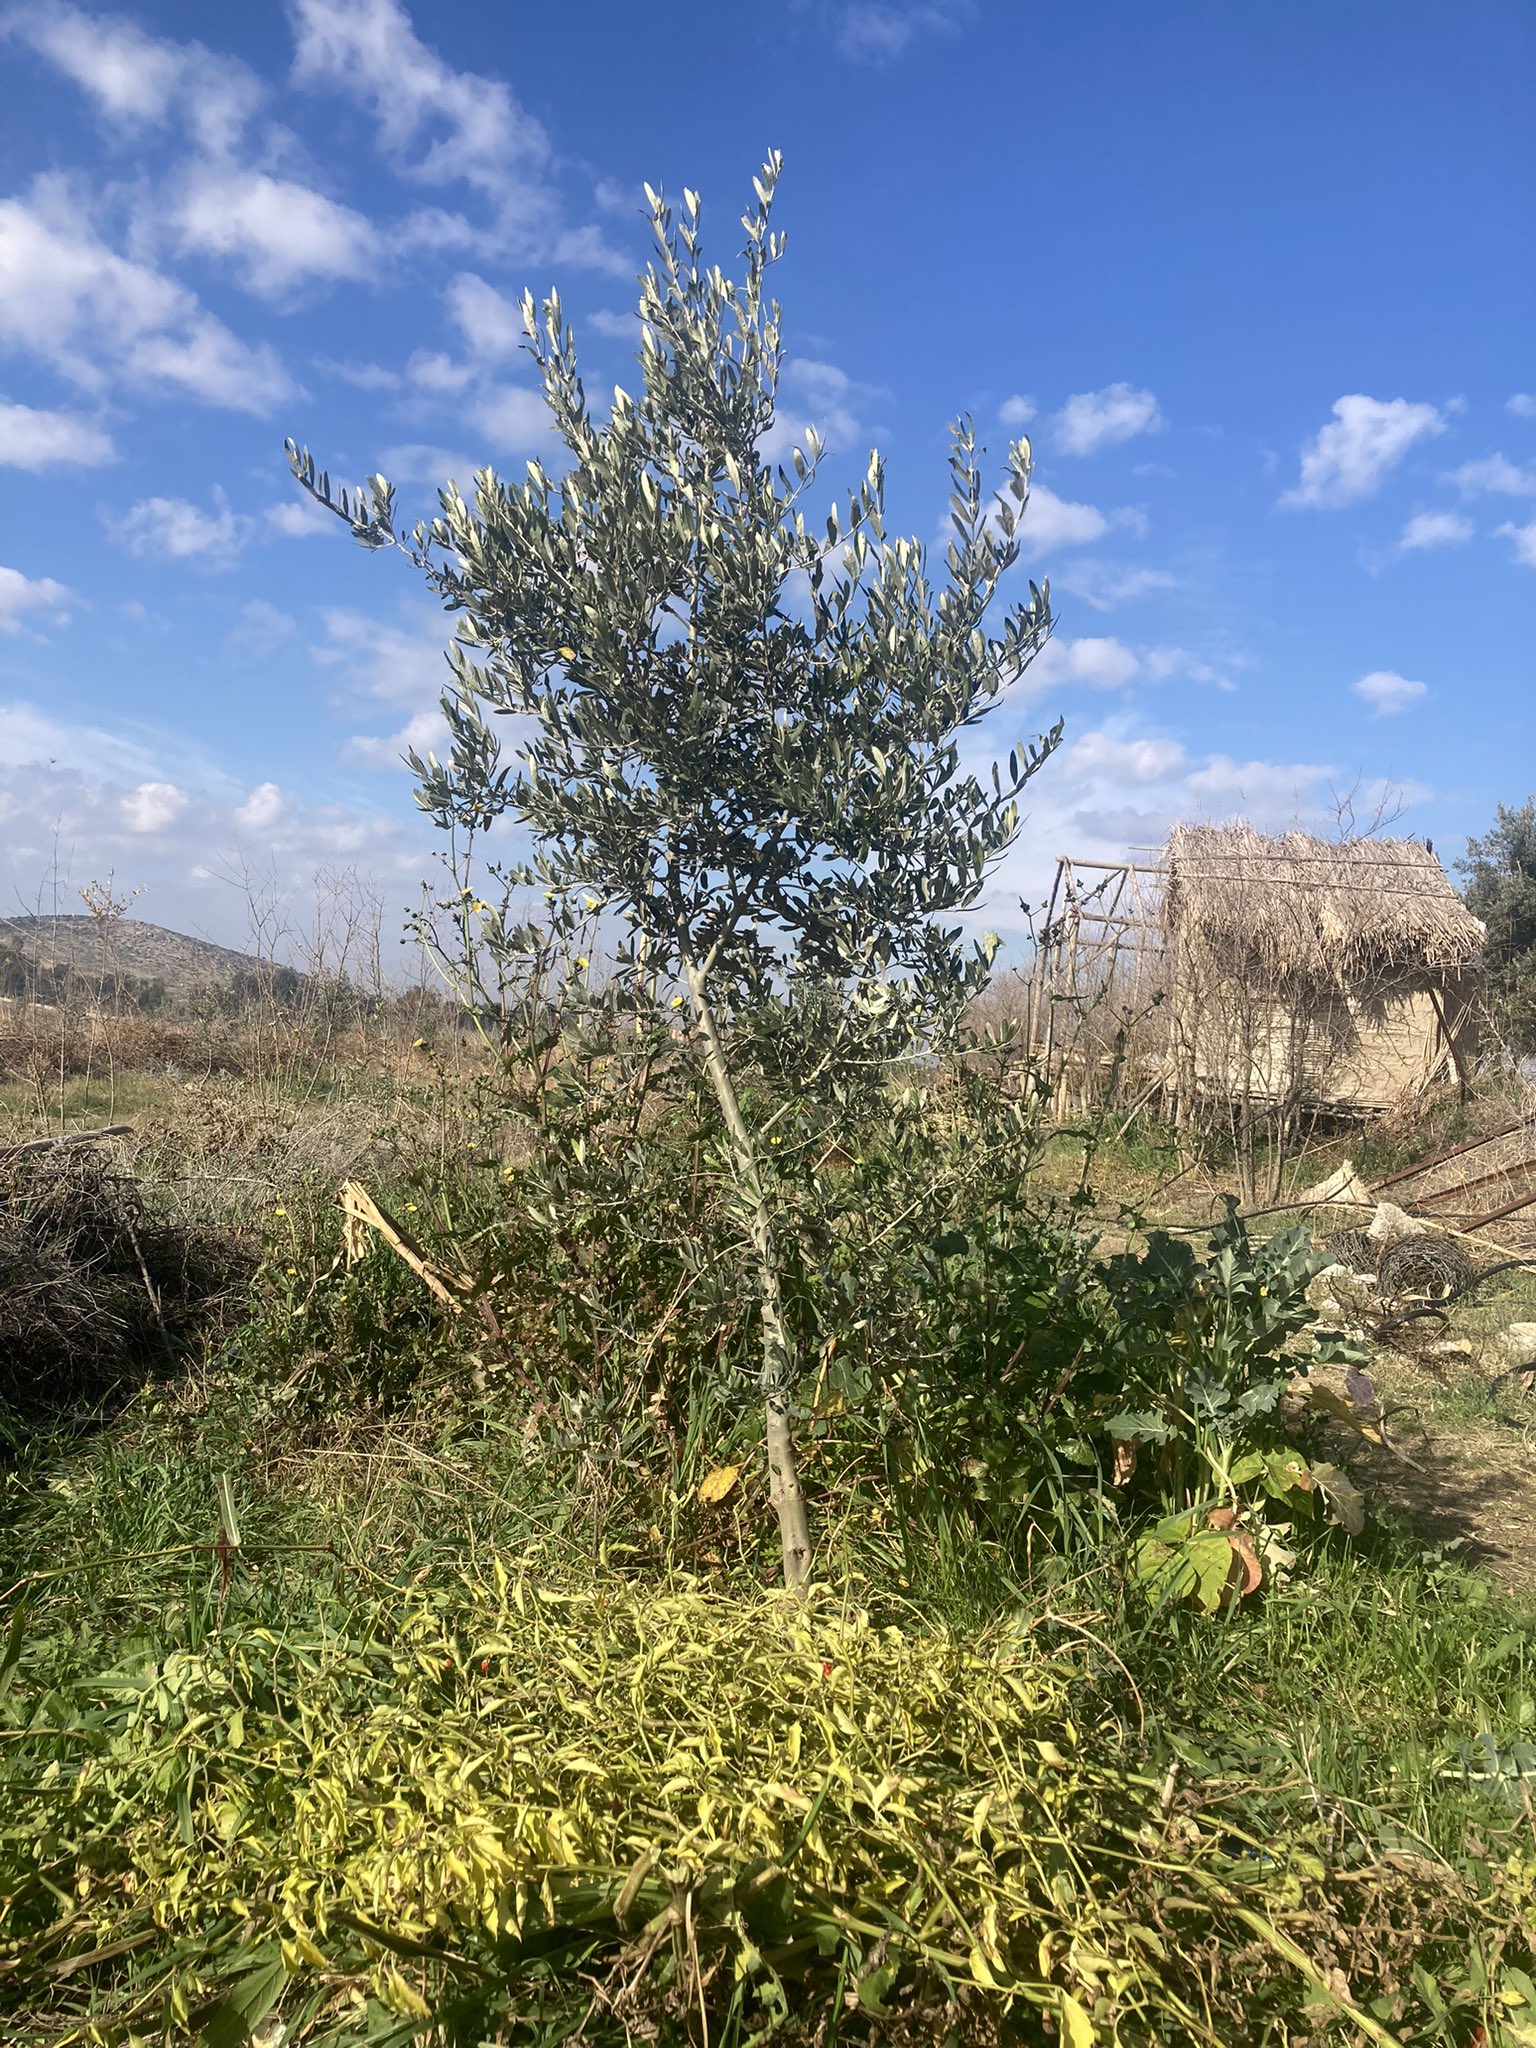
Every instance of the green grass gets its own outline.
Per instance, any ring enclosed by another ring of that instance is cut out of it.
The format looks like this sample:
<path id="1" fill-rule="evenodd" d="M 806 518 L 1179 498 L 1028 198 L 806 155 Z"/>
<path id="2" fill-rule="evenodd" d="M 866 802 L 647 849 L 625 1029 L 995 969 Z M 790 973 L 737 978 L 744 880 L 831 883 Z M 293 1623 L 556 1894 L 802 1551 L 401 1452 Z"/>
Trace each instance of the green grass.
<path id="1" fill-rule="evenodd" d="M 1227 2048 L 1388 2039 L 1410 2048 L 1528 2048 L 1536 2038 L 1536 1953 L 1536 1611 L 1382 1515 L 1357 1542 L 1336 1530 L 1306 1538 L 1291 1578 L 1214 1617 L 1152 1596 L 1103 1492 L 1039 1497 L 979 1538 L 960 1483 L 908 1499 L 847 1414 L 808 1456 L 827 1627 L 859 1613 L 896 1634 L 808 1749 L 803 1794 L 830 1814 L 768 1940 L 743 1892 L 807 1677 L 838 1660 L 829 1635 L 781 1666 L 773 1534 L 751 1410 L 698 1369 L 674 1414 L 633 1396 L 612 1370 L 579 1386 L 546 1322 L 509 1330 L 505 1357 L 473 1320 L 435 1316 L 412 1275 L 379 1246 L 349 1272 L 322 1173 L 263 1207 L 269 1250 L 245 1326 L 215 1359 L 158 1381 L 96 1433 L 36 1440 L 0 1481 L 0 2035 L 23 2044 L 194 2042 L 236 2048 L 263 1996 L 291 2028 L 285 2048 L 704 2041 L 805 2043 L 1220 2042 Z M 457 1231 L 510 1237 L 493 1145 L 465 1146 L 470 1110 L 427 1086 L 378 1096 L 420 1155 L 395 1204 L 445 1256 Z M 532 1812 L 574 1832 L 539 1930 L 488 1934 L 449 1870 L 444 1843 L 472 1824 L 514 1835 Z M 595 1610 L 623 1635 L 672 1629 L 688 1672 L 656 1699 L 593 1656 Z M 1101 1149 L 1094 1182 L 1132 1200 L 1170 1165 L 1157 1133 Z M 934 1765 L 910 1829 L 869 1803 L 852 1756 L 880 1783 L 921 1746 Z M 442 1644 L 498 1643 L 504 1696 L 411 1658 Z M 341 1923 L 317 1907 L 382 1878 L 359 1844 L 389 1834 L 391 1905 Z M 1043 1720 L 1014 1725 L 997 1677 L 1011 1657 L 1040 1689 Z M 662 1843 L 668 1880 L 645 1876 L 633 1916 L 618 1901 L 639 1840 Z M 1507 1322 L 1536 1296 L 1522 1276 L 1465 1314 Z M 1465 1388 L 1426 1394 L 1447 1429 L 1485 1422 Z M 224 1832 L 233 1785 L 269 1829 L 255 1848 Z M 696 1498 L 703 1471 L 739 1461 L 742 1475 L 719 1507 Z M 1071 1192 L 1073 1148 L 1058 1140 L 1041 1178 L 1047 1193 Z M 221 1552 L 221 1477 L 239 1518 L 239 1553 Z M 509 1745 L 507 1718 L 537 1699 L 522 1752 Z M 877 1903 L 880 1870 L 901 1868 L 905 1901 Z"/>
<path id="2" fill-rule="evenodd" d="M 1326 1960 L 1329 1940 L 1371 1944 L 1406 1970 L 1402 1917 L 1417 1915 L 1432 1997 L 1344 1955 L 1397 2039 L 1458 2048 L 1488 2002 L 1467 1960 L 1533 1969 L 1519 1921 L 1536 1883 L 1529 1787 L 1514 1772 L 1536 1759 L 1536 1617 L 1406 1534 L 1379 1528 L 1360 1545 L 1335 1534 L 1289 1584 L 1223 1618 L 1158 1608 L 1123 1571 L 1114 1552 L 1056 1554 L 1033 1572 L 994 1549 L 962 1561 L 944 1542 L 905 1551 L 898 1586 L 892 1531 L 845 1513 L 830 1563 L 835 1607 L 864 1606 L 915 1641 L 995 1642 L 999 1628 L 1070 1671 L 1070 1711 L 1107 1799 L 1116 1771 L 1145 1787 L 1171 1874 L 1144 1878 L 1157 1893 L 1204 1838 L 1238 1859 L 1230 1882 L 1265 1922 Z M 656 1474 L 642 1486 L 607 1481 L 582 1450 L 524 1430 L 497 1403 L 447 1395 L 395 1405 L 393 1412 L 305 1419 L 277 1385 L 240 1363 L 148 1393 L 112 1429 L 8 1477 L 0 1520 L 0 1586 L 20 1580 L 25 1633 L 7 1725 L 95 1711 L 98 1675 L 120 1665 L 169 1670 L 178 1655 L 246 1669 L 256 1643 L 399 1642 L 403 1615 L 491 1582 L 498 1569 L 552 1590 L 624 1600 L 707 1585 L 710 1599 L 755 1612 L 771 1574 L 769 1550 L 735 1505 L 705 1512 Z M 576 1977 L 473 2005 L 473 2026 L 445 1989 L 439 1965 L 328 1937 L 326 1985 L 356 1989 L 356 2025 L 294 2038 L 356 2042 L 406 2023 L 415 1997 L 460 2016 L 419 2038 L 464 2043 L 564 2039 L 586 2008 Z M 1223 1927 L 1218 2002 L 1248 1999 L 1269 2017 L 1247 2034 L 1221 2023 L 1225 2043 L 1292 2039 L 1312 1992 L 1271 1953 L 1246 1990 L 1236 1924 L 1186 1922 L 1191 1943 Z M 370 1708 L 288 1664 L 272 1710 L 329 1730 L 327 1755 Z M 47 1980 L 21 1973 L 0 2000 L 12 2012 L 8 2040 L 56 2039 L 51 2029 L 95 1980 L 109 2006 L 130 1980 L 109 1970 L 36 2007 L 13 2002 L 17 1984 L 36 1999 Z M 146 1869 L 179 1869 L 174 1802 L 134 1779 L 131 1840 Z M 234 1972 L 260 1973 L 259 1941 L 199 1933 L 212 1944 L 203 1973 L 186 1962 L 181 1997 L 202 2012 Z M 217 1483 L 228 1472 L 244 1547 L 226 1579 L 218 1555 Z M 281 2007 L 336 2019 L 308 1965 Z M 171 1768 L 175 1733 L 138 1736 L 146 1771 Z M 78 1852 L 114 1870 L 120 1818 Z M 90 1939 L 143 1931 L 130 1896 Z M 434 1744 L 448 1739 L 421 1723 L 412 1771 L 440 1769 Z M 1122 2017 L 1125 2041 L 1202 2038 Z M 4 1747 L 0 1769 L 35 1773 L 51 1752 Z M 723 1726 L 707 1685 L 695 1697 L 699 1732 Z M 1100 1841 L 1101 1808 L 1082 1813 L 1081 1854 Z M 976 2034 L 978 2009 L 957 2007 L 957 2041 Z M 548 1637 L 548 1655 L 586 1656 L 580 1621 L 566 1653 Z M 617 1928 L 601 1935 L 606 1970 L 624 1946 Z M 670 2009 L 666 1981 L 654 1984 L 656 2025 Z M 1317 1931 L 1363 1913 L 1355 1936 Z M 897 2010 L 919 1980 L 906 1974 L 891 1993 Z M 825 1999 L 833 1986 L 812 1973 L 804 1993 Z"/>

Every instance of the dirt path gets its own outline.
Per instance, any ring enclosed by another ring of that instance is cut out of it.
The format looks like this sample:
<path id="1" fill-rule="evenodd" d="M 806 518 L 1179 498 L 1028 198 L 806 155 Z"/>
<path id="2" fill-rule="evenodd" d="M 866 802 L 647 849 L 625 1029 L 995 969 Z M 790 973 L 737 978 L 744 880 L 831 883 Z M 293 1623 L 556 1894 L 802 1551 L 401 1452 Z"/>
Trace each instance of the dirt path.
<path id="1" fill-rule="evenodd" d="M 1450 1385 L 1424 1363 L 1384 1353 L 1371 1368 L 1395 1453 L 1352 1439 L 1336 1447 L 1372 1500 L 1399 1509 L 1431 1543 L 1459 1540 L 1466 1546 L 1463 1555 L 1512 1593 L 1536 1598 L 1536 1392 L 1524 1391 L 1532 1382 L 1510 1383 L 1490 1394 L 1475 1361 L 1463 1367 Z"/>

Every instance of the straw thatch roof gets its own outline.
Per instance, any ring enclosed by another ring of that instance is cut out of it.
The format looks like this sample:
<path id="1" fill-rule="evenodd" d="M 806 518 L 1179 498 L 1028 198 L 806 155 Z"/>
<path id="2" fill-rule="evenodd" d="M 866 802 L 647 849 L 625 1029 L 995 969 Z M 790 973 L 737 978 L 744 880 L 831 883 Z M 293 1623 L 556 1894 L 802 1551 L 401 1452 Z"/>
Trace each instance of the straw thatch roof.
<path id="1" fill-rule="evenodd" d="M 1330 842 L 1299 832 L 1271 838 L 1242 821 L 1220 826 L 1179 825 L 1171 833 L 1164 861 L 1163 923 L 1167 940 L 1279 980 L 1347 982 L 1388 969 L 1453 970 L 1469 966 L 1481 950 L 1486 931 L 1455 893 L 1437 857 L 1426 844 L 1410 840 L 1364 839 Z"/>

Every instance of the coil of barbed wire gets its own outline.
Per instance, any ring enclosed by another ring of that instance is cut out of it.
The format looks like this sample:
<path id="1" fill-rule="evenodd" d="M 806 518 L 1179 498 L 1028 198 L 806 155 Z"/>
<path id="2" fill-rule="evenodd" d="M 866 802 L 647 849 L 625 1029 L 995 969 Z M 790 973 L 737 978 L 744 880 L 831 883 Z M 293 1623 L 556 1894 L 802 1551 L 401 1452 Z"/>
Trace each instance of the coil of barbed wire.
<path id="1" fill-rule="evenodd" d="M 1381 1246 L 1359 1227 L 1336 1229 L 1323 1238 L 1323 1248 L 1334 1262 L 1357 1274 L 1375 1273 Z"/>

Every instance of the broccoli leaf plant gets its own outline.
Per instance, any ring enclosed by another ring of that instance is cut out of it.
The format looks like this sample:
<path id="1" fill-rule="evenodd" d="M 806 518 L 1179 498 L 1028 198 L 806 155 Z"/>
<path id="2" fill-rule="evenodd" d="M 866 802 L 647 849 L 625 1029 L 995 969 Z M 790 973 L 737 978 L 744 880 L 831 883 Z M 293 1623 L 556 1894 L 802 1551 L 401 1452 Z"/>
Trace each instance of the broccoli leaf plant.
<path id="1" fill-rule="evenodd" d="M 1288 1415 L 1286 1399 L 1301 1369 L 1337 1355 L 1334 1332 L 1299 1356 L 1289 1342 L 1317 1321 L 1307 1285 L 1326 1262 L 1303 1229 L 1286 1230 L 1254 1245 L 1230 1197 L 1227 1215 L 1213 1232 L 1209 1257 L 1199 1259 L 1187 1241 L 1154 1231 L 1145 1252 L 1109 1260 L 1105 1276 L 1110 1306 L 1097 1359 L 1101 1406 L 1113 1407 L 1100 1425 L 1115 1445 L 1114 1472 L 1121 1485 L 1143 1470 L 1165 1512 L 1134 1548 L 1139 1574 L 1213 1612 L 1242 1598 L 1291 1560 L 1283 1540 L 1295 1523 L 1326 1519 L 1357 1535 L 1363 1522 L 1363 1502 L 1340 1468 L 1310 1461 L 1295 1439 L 1322 1415 L 1335 1413 L 1317 1388 Z M 1103 1377 L 1106 1367 L 1119 1379 L 1119 1399 L 1107 1400 Z"/>
<path id="2" fill-rule="evenodd" d="M 1015 564 L 1032 460 L 1027 440 L 1010 447 L 1000 490 L 985 487 L 971 425 L 953 429 L 951 529 L 940 588 L 919 540 L 885 537 L 883 464 L 877 454 L 842 506 L 813 521 L 808 507 L 824 449 L 810 429 L 794 447 L 775 411 L 782 356 L 780 312 L 766 285 L 784 244 L 769 222 L 780 161 L 775 153 L 755 180 L 739 282 L 702 262 L 699 199 L 687 192 L 680 215 L 647 189 L 656 250 L 639 292 L 638 388 L 593 411 L 558 295 L 522 311 L 560 462 L 531 461 L 521 482 L 479 473 L 472 505 L 450 484 L 437 517 L 401 535 L 388 481 L 335 492 L 308 452 L 288 444 L 295 475 L 368 546 L 404 550 L 457 620 L 446 696 L 447 759 L 411 754 L 420 805 L 444 830 L 482 834 L 508 816 L 527 829 L 535 856 L 519 882 L 543 890 L 552 922 L 592 910 L 622 931 L 618 967 L 659 1006 L 680 1005 L 720 1117 L 722 1157 L 755 1273 L 767 1458 L 788 1584 L 806 1582 L 812 1545 L 791 1428 L 800 1365 L 783 1299 L 782 1206 L 771 1153 L 743 1101 L 754 1014 L 819 995 L 823 1032 L 800 1040 L 800 1091 L 836 1091 L 850 1075 L 937 1046 L 984 979 L 994 942 L 967 946 L 956 922 L 1019 829 L 1018 795 L 1060 740 L 1060 727 L 978 776 L 963 761 L 965 737 L 1022 671 L 1050 631 L 1048 590 L 1034 586 L 987 624 L 1004 575 Z M 528 931 L 496 923 L 488 942 L 512 952 L 528 943 Z M 514 758 L 505 761 L 494 720 L 508 714 Z"/>

